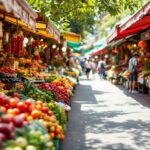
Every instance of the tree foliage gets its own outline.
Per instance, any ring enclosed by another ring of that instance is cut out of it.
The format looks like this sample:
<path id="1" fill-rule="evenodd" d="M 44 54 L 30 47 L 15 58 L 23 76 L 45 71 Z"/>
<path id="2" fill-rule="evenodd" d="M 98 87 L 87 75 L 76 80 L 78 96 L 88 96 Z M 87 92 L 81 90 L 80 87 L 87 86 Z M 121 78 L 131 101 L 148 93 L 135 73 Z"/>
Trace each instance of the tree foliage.
<path id="1" fill-rule="evenodd" d="M 83 34 L 85 30 L 92 32 L 93 30 L 93 26 L 95 23 L 95 16 L 102 14 L 100 13 L 104 11 L 105 11 L 111 14 L 112 15 L 116 15 L 122 11 L 123 10 L 128 9 L 132 11 L 133 12 L 138 9 L 141 5 L 141 1 L 137 0 L 66 0 L 27 0 L 33 7 L 34 8 L 42 13 L 45 17 L 49 19 L 60 29 L 70 29 L 70 31 L 73 31 L 77 33 Z"/>
<path id="2" fill-rule="evenodd" d="M 140 7 L 145 3 L 145 0 L 141 0 L 138 4 L 137 7 L 133 7 L 132 12 L 130 8 L 129 10 L 129 6 L 126 10 L 122 9 L 123 8 L 120 9 L 120 13 L 118 13 L 118 14 L 114 16 L 110 14 L 108 14 L 108 15 L 104 17 L 100 20 L 97 21 L 96 25 L 100 34 L 100 38 L 105 37 L 108 35 L 109 31 L 113 29 L 117 23 L 118 25 L 119 23 L 119 22 L 129 16 L 134 12 L 138 10 L 136 9 Z M 121 12 L 121 9 L 123 10 Z"/>

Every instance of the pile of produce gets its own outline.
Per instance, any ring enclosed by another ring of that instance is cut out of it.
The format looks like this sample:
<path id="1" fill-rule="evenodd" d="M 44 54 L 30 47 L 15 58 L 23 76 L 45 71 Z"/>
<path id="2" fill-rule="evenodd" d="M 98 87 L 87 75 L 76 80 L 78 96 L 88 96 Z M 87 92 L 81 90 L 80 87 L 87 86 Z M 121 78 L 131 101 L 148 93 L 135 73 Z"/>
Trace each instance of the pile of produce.
<path id="1" fill-rule="evenodd" d="M 142 71 L 142 72 L 138 74 L 138 77 L 142 78 L 150 75 L 150 70 L 146 70 L 148 71 Z"/>
<path id="2" fill-rule="evenodd" d="M 67 104 L 69 104 L 69 94 L 67 93 L 67 89 L 66 89 L 62 87 L 57 86 L 55 83 L 44 83 L 40 85 L 39 84 L 39 88 L 40 88 L 44 90 L 51 91 L 49 92 L 54 92 L 54 93 L 56 96 L 56 98 L 58 101 L 63 100 L 65 100 L 63 101 Z"/>
<path id="3" fill-rule="evenodd" d="M 53 93 L 50 91 L 46 91 L 42 90 L 37 87 L 32 85 L 30 82 L 26 81 L 24 87 L 25 85 L 25 87 L 24 91 L 20 92 L 22 93 L 26 96 L 34 99 L 35 100 L 40 100 L 44 102 L 50 102 L 50 100 L 56 100 L 56 98 L 54 94 L 55 93 Z"/>
<path id="4" fill-rule="evenodd" d="M 117 78 L 117 77 L 120 72 L 121 70 L 122 72 L 122 68 L 119 66 L 112 66 L 111 69 L 106 72 L 108 78 Z"/>
<path id="5" fill-rule="evenodd" d="M 56 76 L 56 75 L 53 75 L 49 76 L 46 80 L 47 82 L 51 82 L 59 78 L 59 77 Z"/>
<path id="6" fill-rule="evenodd" d="M 9 44 L 6 46 L 5 51 L 8 53 L 15 54 L 17 57 L 24 56 L 25 52 L 23 45 L 24 41 L 24 37 L 22 32 L 18 33 L 16 33 L 12 38 Z"/>
<path id="7" fill-rule="evenodd" d="M 8 122 L 11 123 L 7 125 L 8 130 L 13 132 L 13 129 L 10 128 L 12 127 L 12 121 L 16 127 L 22 127 L 23 125 L 23 123 L 28 123 L 34 120 L 38 120 L 45 128 L 47 133 L 51 139 L 56 139 L 63 140 L 64 138 L 63 131 L 65 122 L 65 118 L 63 115 L 64 121 L 60 115 L 65 113 L 63 111 L 60 107 L 59 111 L 61 111 L 58 115 L 57 113 L 57 118 L 54 114 L 50 109 L 53 105 L 53 110 L 59 110 L 57 105 L 57 109 L 55 109 L 55 106 L 50 103 L 45 103 L 41 101 L 34 101 L 30 99 L 23 101 L 19 99 L 19 94 L 16 93 L 11 96 L 13 97 L 9 97 L 3 94 L 0 95 L 0 111 L 7 114 L 4 119 L 1 119 L 3 124 L 4 123 L 6 123 L 2 120 L 11 120 Z M 7 133 L 7 139 L 14 138 L 13 134 L 8 134 L 7 129 L 6 129 L 3 131 L 0 127 L 0 132 L 2 131 L 2 133 L 5 132 Z M 3 135 L 4 140 L 6 139 Z M 63 125 L 63 127 L 60 125 L 61 124 Z M 0 126 L 1 128 L 1 123 Z M 58 121 L 57 119 L 58 117 Z"/>
<path id="8" fill-rule="evenodd" d="M 60 86 L 64 87 L 63 88 L 68 90 L 74 86 L 73 81 L 72 83 L 69 79 L 65 78 L 59 78 L 55 79 L 52 83 L 57 85 L 58 86 L 62 87 Z"/>
<path id="9" fill-rule="evenodd" d="M 18 116 L 14 116 L 6 114 L 1 114 L 0 127 L 0 148 L 6 150 L 38 150 L 36 149 L 43 150 L 47 149 L 50 150 L 55 150 L 54 144 L 53 143 L 50 137 L 45 128 L 40 122 L 36 121 L 26 123 L 23 118 L 24 117 Z"/>
<path id="10" fill-rule="evenodd" d="M 121 72 L 120 75 L 125 78 L 127 79 L 129 77 L 130 73 L 128 70 L 125 70 Z"/>
<path id="11" fill-rule="evenodd" d="M 16 72 L 16 70 L 14 68 L 8 67 L 1 67 L 0 69 L 0 73 L 2 73 L 15 74 Z"/>
<path id="12" fill-rule="evenodd" d="M 64 74 L 75 78 L 77 77 L 77 74 L 73 71 L 65 71 Z"/>
<path id="13" fill-rule="evenodd" d="M 145 60 L 143 63 L 143 67 L 144 71 L 146 71 L 150 70 L 150 60 Z"/>

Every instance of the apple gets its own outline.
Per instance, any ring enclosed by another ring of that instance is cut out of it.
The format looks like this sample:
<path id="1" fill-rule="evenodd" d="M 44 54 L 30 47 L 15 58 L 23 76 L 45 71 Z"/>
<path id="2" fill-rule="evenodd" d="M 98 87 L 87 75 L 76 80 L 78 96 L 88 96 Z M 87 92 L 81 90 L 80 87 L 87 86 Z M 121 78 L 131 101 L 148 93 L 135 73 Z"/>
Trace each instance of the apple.
<path id="1" fill-rule="evenodd" d="M 19 116 L 13 117 L 13 120 L 12 120 L 15 126 L 21 128 L 23 125 L 23 121 L 24 121 L 23 117 Z"/>

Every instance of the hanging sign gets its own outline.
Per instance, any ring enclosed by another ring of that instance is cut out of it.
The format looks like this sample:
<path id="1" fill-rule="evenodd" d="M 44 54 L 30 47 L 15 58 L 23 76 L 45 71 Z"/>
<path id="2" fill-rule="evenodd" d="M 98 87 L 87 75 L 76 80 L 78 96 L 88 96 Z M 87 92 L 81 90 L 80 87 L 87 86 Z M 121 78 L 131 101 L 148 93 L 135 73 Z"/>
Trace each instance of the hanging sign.
<path id="1" fill-rule="evenodd" d="M 35 30 L 36 22 L 37 14 L 36 14 L 25 0 L 0 0 L 0 3 L 2 3 L 7 13 L 8 11 L 8 13 L 12 12 L 16 18 L 18 18 L 26 24 L 32 29 Z"/>

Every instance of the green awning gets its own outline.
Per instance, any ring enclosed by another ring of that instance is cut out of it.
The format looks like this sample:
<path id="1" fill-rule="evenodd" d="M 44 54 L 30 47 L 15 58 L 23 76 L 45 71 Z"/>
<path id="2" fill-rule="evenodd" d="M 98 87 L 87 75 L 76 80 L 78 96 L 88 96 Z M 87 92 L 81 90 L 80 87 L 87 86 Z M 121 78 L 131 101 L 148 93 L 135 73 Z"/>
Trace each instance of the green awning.
<path id="1" fill-rule="evenodd" d="M 85 49 L 85 54 L 86 54 L 92 51 L 93 50 L 95 49 L 91 48 L 86 50 Z"/>
<path id="2" fill-rule="evenodd" d="M 67 41 L 67 46 L 71 48 L 76 48 L 80 47 L 81 44 L 77 42 L 73 42 Z"/>
<path id="3" fill-rule="evenodd" d="M 72 48 L 73 50 L 73 52 L 80 53 L 82 53 L 82 50 L 78 48 L 74 48 L 76 47 Z"/>

